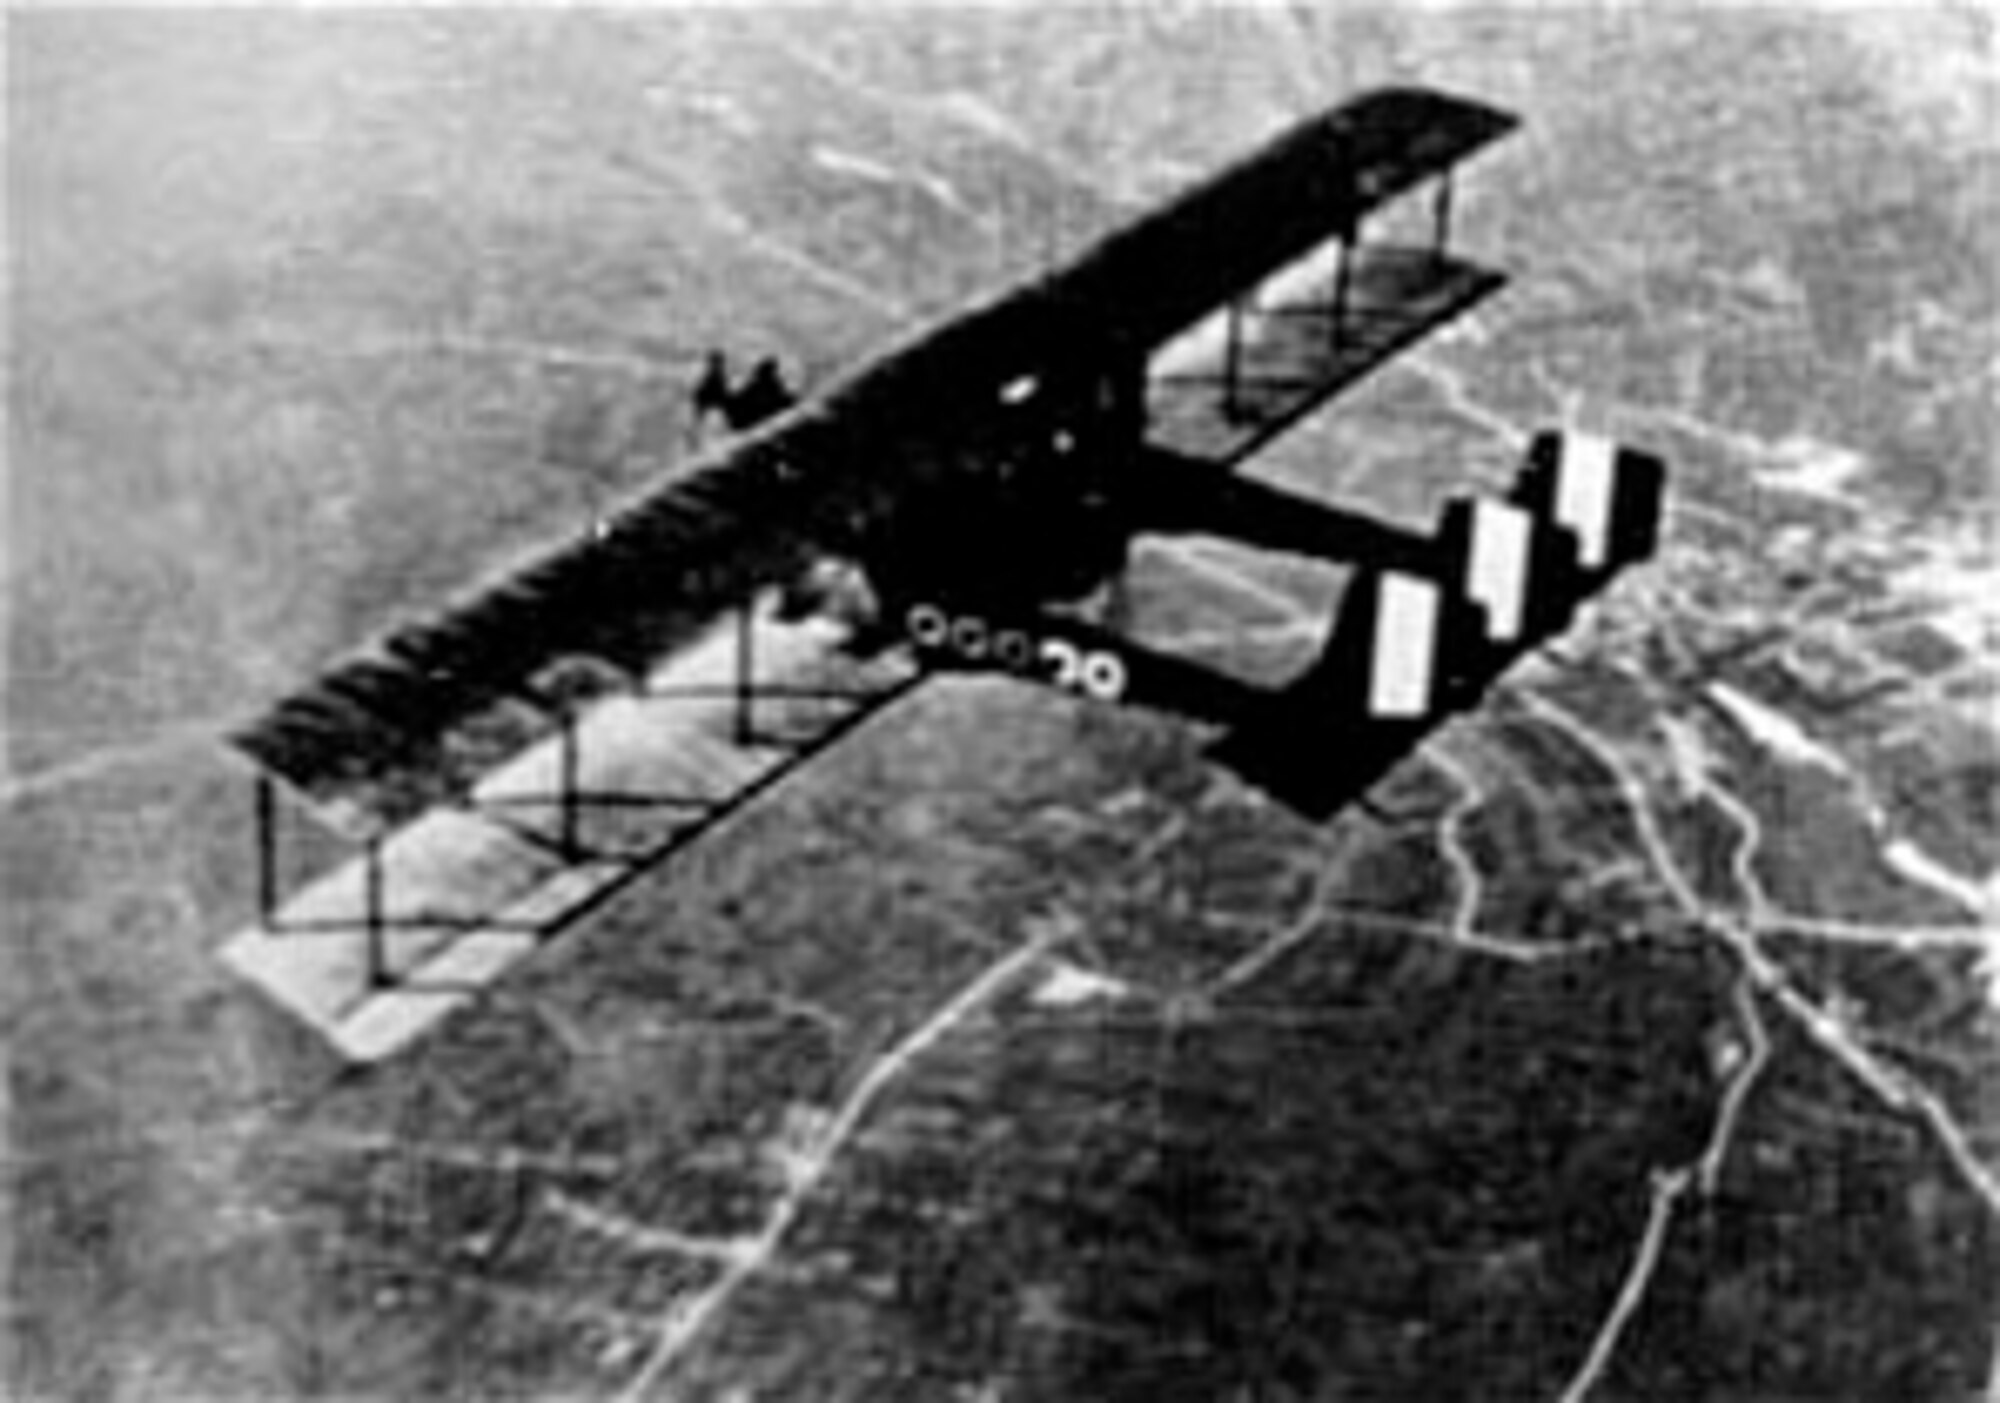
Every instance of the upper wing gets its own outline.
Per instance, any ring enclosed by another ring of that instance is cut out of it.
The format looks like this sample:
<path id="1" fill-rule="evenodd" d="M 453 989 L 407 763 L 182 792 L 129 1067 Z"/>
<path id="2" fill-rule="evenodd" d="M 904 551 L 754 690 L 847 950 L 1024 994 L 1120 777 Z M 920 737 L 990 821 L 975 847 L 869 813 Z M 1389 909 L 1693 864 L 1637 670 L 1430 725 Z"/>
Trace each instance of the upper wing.
<path id="1" fill-rule="evenodd" d="M 805 472 L 815 428 L 809 412 L 781 422 L 632 502 L 590 530 L 432 614 L 401 626 L 278 703 L 231 738 L 243 751 L 354 829 L 391 827 L 477 779 L 467 768 L 492 759 L 495 737 L 472 741 L 475 731 L 502 732 L 509 752 L 554 729 L 594 672 L 635 682 L 663 657 L 694 638 L 724 611 L 799 570 L 812 558 L 812 543 L 829 515 L 866 512 L 872 494 L 860 482 L 817 461 Z M 579 659 L 596 667 L 561 666 Z"/>
<path id="2" fill-rule="evenodd" d="M 1442 175 L 1519 125 L 1515 117 L 1483 104 L 1425 89 L 1397 88 L 1372 92 L 1296 124 L 1260 149 L 1100 242 L 1045 289 L 1072 321 L 1074 333 L 1150 348 L 1244 293 L 1274 272 L 1359 224 L 1366 215 L 1427 179 Z"/>

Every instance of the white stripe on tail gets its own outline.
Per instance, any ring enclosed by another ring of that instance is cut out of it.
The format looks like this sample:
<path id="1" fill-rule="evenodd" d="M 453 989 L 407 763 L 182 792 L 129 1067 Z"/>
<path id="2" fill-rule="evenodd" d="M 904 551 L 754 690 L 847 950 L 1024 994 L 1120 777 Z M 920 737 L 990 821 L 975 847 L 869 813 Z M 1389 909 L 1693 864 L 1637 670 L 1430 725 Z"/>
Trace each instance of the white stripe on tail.
<path id="1" fill-rule="evenodd" d="M 1484 608 L 1488 640 L 1512 642 L 1519 639 L 1524 628 L 1534 520 L 1529 512 L 1513 504 L 1482 498 L 1473 503 L 1464 588 L 1467 597 Z"/>
<path id="2" fill-rule="evenodd" d="M 1441 593 L 1435 584 L 1407 574 L 1388 572 L 1381 577 L 1375 613 L 1375 627 L 1370 660 L 1369 714 L 1383 718 L 1420 719 L 1430 714 L 1441 609 Z"/>
<path id="3" fill-rule="evenodd" d="M 1555 519 L 1575 533 L 1580 543 L 1580 563 L 1588 569 L 1602 569 L 1609 560 L 1617 475 L 1617 445 L 1607 437 L 1567 430 L 1560 436 L 1556 472 Z"/>

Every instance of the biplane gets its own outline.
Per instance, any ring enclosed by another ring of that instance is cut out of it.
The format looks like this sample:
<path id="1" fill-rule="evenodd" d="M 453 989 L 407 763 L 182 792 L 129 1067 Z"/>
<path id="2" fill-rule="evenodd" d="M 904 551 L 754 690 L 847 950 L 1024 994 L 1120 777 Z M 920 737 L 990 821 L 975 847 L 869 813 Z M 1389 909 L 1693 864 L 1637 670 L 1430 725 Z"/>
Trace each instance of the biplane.
<path id="1" fill-rule="evenodd" d="M 1471 707 L 1509 664 L 1567 626 L 1586 597 L 1654 549 L 1666 477 L 1660 460 L 1589 434 L 1537 435 L 1509 494 L 1452 500 L 1430 534 L 1412 533 L 1235 471 L 1271 439 L 1412 344 L 1492 296 L 1506 279 L 1453 253 L 1449 241 L 1456 168 L 1518 125 L 1508 113 L 1428 89 L 1377 90 L 1316 116 L 1049 272 L 925 330 L 754 429 L 726 439 L 568 540 L 380 639 L 271 706 L 232 737 L 255 764 L 260 914 L 224 957 L 357 1062 L 402 1049 L 633 878 L 687 846 L 933 675 L 1001 673 L 1106 704 L 1151 707 L 1215 727 L 1214 758 L 1315 821 L 1354 801 L 1448 715 Z M 1205 535 L 1350 569 L 1318 658 L 1287 685 L 1265 686 L 1137 640 L 1102 603 L 1141 537 Z M 280 838 L 298 801 L 359 847 L 354 859 L 287 894 Z M 1409 199 L 1422 231 L 1401 241 L 1365 236 L 1379 209 Z"/>

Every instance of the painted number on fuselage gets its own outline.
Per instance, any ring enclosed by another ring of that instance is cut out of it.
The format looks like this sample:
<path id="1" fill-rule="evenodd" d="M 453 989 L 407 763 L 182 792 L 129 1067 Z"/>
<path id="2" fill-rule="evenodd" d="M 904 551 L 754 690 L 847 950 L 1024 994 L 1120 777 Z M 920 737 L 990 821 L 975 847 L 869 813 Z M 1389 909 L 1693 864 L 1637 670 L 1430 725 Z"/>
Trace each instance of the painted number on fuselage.
<path id="1" fill-rule="evenodd" d="M 1081 648 L 1067 639 L 1047 638 L 1040 642 L 1039 657 L 1052 669 L 1050 676 L 1055 686 L 1103 701 L 1115 701 L 1125 693 L 1128 678 L 1123 659 L 1114 652 Z"/>
<path id="2" fill-rule="evenodd" d="M 1047 683 L 1057 688 L 1102 701 L 1117 701 L 1126 691 L 1129 676 L 1123 659 L 1113 651 L 1085 648 L 1065 638 L 1039 635 L 1023 629 L 997 628 L 976 614 L 953 615 L 932 604 L 917 604 L 908 611 L 905 622 L 909 638 L 922 651 L 941 654 L 967 665 L 982 665 Z"/>

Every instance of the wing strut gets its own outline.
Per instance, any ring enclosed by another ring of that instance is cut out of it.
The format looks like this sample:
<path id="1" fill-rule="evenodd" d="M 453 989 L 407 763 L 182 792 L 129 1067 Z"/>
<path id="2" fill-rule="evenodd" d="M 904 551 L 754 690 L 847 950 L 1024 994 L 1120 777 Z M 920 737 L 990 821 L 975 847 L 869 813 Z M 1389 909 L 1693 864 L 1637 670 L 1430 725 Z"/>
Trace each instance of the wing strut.
<path id="1" fill-rule="evenodd" d="M 366 986 L 372 992 L 392 987 L 394 976 L 388 966 L 385 936 L 385 876 L 381 836 L 372 834 L 366 839 L 362 857 L 364 889 L 363 913 L 366 967 Z"/>
<path id="2" fill-rule="evenodd" d="M 281 899 L 278 860 L 279 827 L 280 819 L 276 785 L 269 772 L 259 767 L 253 776 L 257 864 L 257 914 L 261 925 L 269 929 L 275 920 Z"/>
<path id="3" fill-rule="evenodd" d="M 1330 329 L 1331 345 L 1337 354 L 1341 349 L 1352 278 L 1352 251 L 1360 236 L 1360 222 L 1357 218 L 1354 224 L 1343 230 L 1337 239 L 1335 272 L 1330 300 Z"/>
<path id="4" fill-rule="evenodd" d="M 581 742 L 577 717 L 566 707 L 558 732 L 558 823 L 557 846 L 567 860 L 575 861 L 582 855 L 579 840 L 577 795 L 581 760 Z"/>
<path id="5" fill-rule="evenodd" d="M 1433 208 L 1433 255 L 1441 259 L 1447 255 L 1453 207 L 1454 185 L 1453 172 L 1448 169 L 1439 177 Z"/>
<path id="6" fill-rule="evenodd" d="M 751 746 L 755 737 L 753 705 L 755 686 L 754 640 L 755 636 L 755 617 L 752 605 L 746 602 L 737 613 L 734 714 L 733 730 L 736 743 L 740 746 Z"/>
<path id="7" fill-rule="evenodd" d="M 1225 316 L 1224 415 L 1231 420 L 1239 419 L 1241 412 L 1240 387 L 1243 351 L 1244 329 L 1243 298 L 1232 298 L 1226 306 Z"/>

